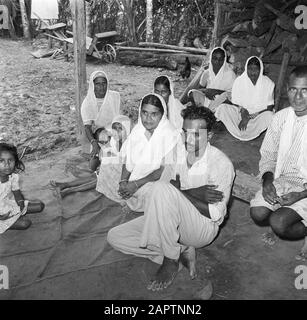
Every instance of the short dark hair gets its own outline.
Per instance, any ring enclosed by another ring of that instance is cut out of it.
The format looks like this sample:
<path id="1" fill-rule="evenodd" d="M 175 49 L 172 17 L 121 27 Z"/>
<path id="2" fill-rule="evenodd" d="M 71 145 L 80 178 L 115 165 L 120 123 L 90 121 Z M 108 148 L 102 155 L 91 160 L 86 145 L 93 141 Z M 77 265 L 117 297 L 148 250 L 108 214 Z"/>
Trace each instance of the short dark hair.
<path id="1" fill-rule="evenodd" d="M 142 101 L 141 108 L 146 104 L 149 104 L 155 106 L 159 109 L 163 116 L 164 112 L 164 109 L 161 101 L 157 96 L 152 94 L 149 94 L 145 96 Z"/>
<path id="2" fill-rule="evenodd" d="M 93 135 L 96 140 L 99 140 L 99 135 L 102 131 L 106 130 L 105 127 L 100 127 L 96 129 Z"/>
<path id="3" fill-rule="evenodd" d="M 15 162 L 14 174 L 25 170 L 25 167 L 23 163 L 19 158 L 18 151 L 17 153 L 17 148 L 13 145 L 5 143 L 0 143 L 0 154 L 3 152 L 8 152 L 12 154 L 14 158 Z"/>
<path id="4" fill-rule="evenodd" d="M 165 76 L 161 76 L 157 77 L 154 83 L 154 88 L 157 85 L 161 84 L 166 86 L 169 90 L 170 91 L 171 91 L 170 87 L 170 83 L 169 79 Z"/>
<path id="5" fill-rule="evenodd" d="M 292 75 L 299 78 L 307 77 L 307 65 L 303 65 L 305 66 L 298 66 L 293 69 L 290 73 L 289 80 Z"/>
<path id="6" fill-rule="evenodd" d="M 185 121 L 185 119 L 194 120 L 201 119 L 206 121 L 208 131 L 211 131 L 213 126 L 216 122 L 216 118 L 214 114 L 209 108 L 201 106 L 201 107 L 196 106 L 193 102 L 192 105 L 188 106 L 186 109 L 182 110 L 181 115 Z"/>

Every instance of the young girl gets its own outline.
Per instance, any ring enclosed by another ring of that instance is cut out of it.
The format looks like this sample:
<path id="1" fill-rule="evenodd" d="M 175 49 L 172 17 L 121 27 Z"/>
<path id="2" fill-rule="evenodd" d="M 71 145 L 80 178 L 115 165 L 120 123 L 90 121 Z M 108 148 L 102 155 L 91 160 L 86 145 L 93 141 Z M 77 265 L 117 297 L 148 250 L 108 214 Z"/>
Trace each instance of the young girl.
<path id="1" fill-rule="evenodd" d="M 165 75 L 156 78 L 154 82 L 154 93 L 158 94 L 163 97 L 164 100 L 167 106 L 167 117 L 171 124 L 177 129 L 181 130 L 182 128 L 183 123 L 183 119 L 181 115 L 181 111 L 185 108 L 184 107 L 179 100 L 175 98 L 174 93 L 174 87 L 173 83 L 169 77 Z"/>
<path id="2" fill-rule="evenodd" d="M 31 224 L 30 220 L 23 217 L 26 213 L 37 213 L 43 211 L 45 205 L 40 201 L 31 201 L 25 200 L 19 188 L 19 176 L 17 172 L 24 171 L 24 165 L 18 156 L 17 150 L 15 146 L 4 143 L 0 143 L 0 234 L 4 233 L 8 229 L 12 229 L 21 230 L 29 228 Z"/>
<path id="3" fill-rule="evenodd" d="M 130 127 L 131 123 L 129 117 L 121 115 L 115 117 L 110 128 L 100 128 L 96 130 L 94 136 L 100 146 L 99 158 L 95 157 L 90 160 L 90 169 L 95 172 L 89 176 L 77 179 L 70 182 L 60 182 L 50 181 L 50 184 L 54 187 L 58 187 L 62 198 L 72 193 L 85 191 L 95 189 L 97 184 L 97 176 L 100 183 L 101 170 L 106 170 L 106 167 L 113 165 L 109 162 L 116 162 L 120 150 L 123 142 L 125 141 L 130 132 Z M 99 186 L 96 190 L 99 191 Z M 96 169 L 100 166 L 99 170 Z"/>

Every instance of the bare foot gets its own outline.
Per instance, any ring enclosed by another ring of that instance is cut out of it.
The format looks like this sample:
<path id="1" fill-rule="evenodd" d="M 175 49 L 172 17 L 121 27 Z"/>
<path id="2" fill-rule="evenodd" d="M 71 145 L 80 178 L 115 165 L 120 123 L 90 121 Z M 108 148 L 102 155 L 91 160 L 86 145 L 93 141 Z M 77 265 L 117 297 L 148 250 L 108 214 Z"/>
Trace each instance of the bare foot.
<path id="1" fill-rule="evenodd" d="M 271 231 L 267 232 L 262 235 L 262 241 L 267 244 L 271 246 L 272 246 L 276 243 L 277 239 L 276 235 Z"/>
<path id="2" fill-rule="evenodd" d="M 307 259 L 307 237 L 305 237 L 305 241 L 303 246 L 300 252 L 295 258 L 297 260 L 302 261 L 306 261 Z"/>
<path id="3" fill-rule="evenodd" d="M 185 251 L 181 253 L 179 260 L 180 263 L 189 270 L 189 272 L 191 279 L 195 279 L 197 277 L 196 268 L 196 255 L 195 248 L 191 246 L 189 246 Z"/>
<path id="4" fill-rule="evenodd" d="M 148 286 L 147 287 L 148 290 L 157 291 L 165 289 L 172 283 L 179 269 L 179 262 L 175 260 L 174 260 L 164 257 L 163 263 L 162 264 Z"/>
<path id="5" fill-rule="evenodd" d="M 67 184 L 68 183 L 62 182 L 57 182 L 53 180 L 50 180 L 50 185 L 55 188 L 59 188 L 60 191 L 68 187 Z"/>

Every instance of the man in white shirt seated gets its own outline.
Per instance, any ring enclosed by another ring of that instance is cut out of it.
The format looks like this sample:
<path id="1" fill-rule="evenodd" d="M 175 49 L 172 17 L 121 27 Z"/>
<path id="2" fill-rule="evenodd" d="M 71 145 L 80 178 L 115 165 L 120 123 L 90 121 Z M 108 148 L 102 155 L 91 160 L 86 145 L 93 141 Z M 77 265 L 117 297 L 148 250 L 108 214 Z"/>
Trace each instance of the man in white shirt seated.
<path id="1" fill-rule="evenodd" d="M 251 202 L 251 217 L 257 224 L 270 226 L 274 233 L 270 232 L 265 234 L 263 240 L 270 244 L 274 244 L 275 240 L 275 234 L 282 238 L 292 240 L 296 240 L 305 238 L 305 244 L 297 258 L 299 260 L 306 259 L 307 255 L 307 142 L 307 66 L 295 68 L 291 73 L 288 84 L 288 95 L 290 106 L 276 113 L 268 129 L 260 150 L 261 156 L 259 167 L 262 178 L 262 188 Z"/>
<path id="2" fill-rule="evenodd" d="M 178 145 L 176 152 L 177 157 L 174 169 L 174 180 L 167 182 L 155 182 L 151 193 L 146 200 L 143 216 L 111 229 L 108 234 L 108 242 L 116 249 L 124 253 L 147 258 L 161 265 L 148 286 L 148 290 L 162 290 L 168 287 L 172 282 L 179 270 L 180 262 L 188 268 L 193 279 L 196 275 L 195 264 L 195 248 L 199 248 L 210 244 L 216 236 L 227 211 L 227 206 L 235 174 L 233 165 L 226 155 L 209 143 L 212 136 L 211 129 L 216 120 L 214 114 L 207 108 L 193 105 L 182 111 L 182 115 L 184 119 L 183 128 L 183 140 Z"/>

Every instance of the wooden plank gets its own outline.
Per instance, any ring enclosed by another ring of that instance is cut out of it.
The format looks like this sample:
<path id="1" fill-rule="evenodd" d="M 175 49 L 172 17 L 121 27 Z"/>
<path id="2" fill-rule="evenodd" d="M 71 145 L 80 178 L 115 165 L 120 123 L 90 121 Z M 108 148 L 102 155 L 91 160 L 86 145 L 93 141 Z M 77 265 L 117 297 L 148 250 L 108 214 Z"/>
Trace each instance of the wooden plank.
<path id="1" fill-rule="evenodd" d="M 81 116 L 81 105 L 86 95 L 87 88 L 86 77 L 86 37 L 85 14 L 85 5 L 84 0 L 72 0 L 73 17 L 74 49 L 74 74 L 76 86 L 76 114 L 78 127 L 78 131 L 79 141 L 82 143 L 83 149 L 86 152 L 87 151 L 85 146 L 86 144 L 84 128 L 83 123 Z"/>
<path id="2" fill-rule="evenodd" d="M 66 24 L 64 23 L 59 23 L 55 24 L 48 26 L 42 28 L 42 30 L 56 30 L 61 29 L 66 27 Z"/>
<path id="3" fill-rule="evenodd" d="M 139 46 L 144 47 L 149 47 L 165 49 L 177 50 L 181 51 L 185 51 L 191 53 L 202 55 L 206 55 L 207 54 L 209 50 L 207 49 L 201 49 L 189 47 L 182 47 L 173 45 L 163 44 L 151 42 L 141 42 L 140 41 Z"/>
<path id="4" fill-rule="evenodd" d="M 175 54 L 180 53 L 184 53 L 185 51 L 174 50 L 166 49 L 147 48 L 133 47 L 125 47 L 119 46 L 116 48 L 120 51 L 138 51 L 142 52 L 163 53 L 173 53 Z"/>
<path id="5" fill-rule="evenodd" d="M 286 75 L 289 62 L 291 56 L 288 50 L 285 50 L 283 57 L 283 58 L 279 75 L 278 81 L 276 86 L 275 101 L 275 110 L 278 111 L 280 106 L 280 102 L 282 91 L 283 86 Z"/>
<path id="6" fill-rule="evenodd" d="M 119 34 L 115 31 L 107 31 L 109 32 L 97 33 L 96 32 L 95 37 L 99 38 L 97 39 L 102 39 L 104 38 L 117 36 Z"/>
<path id="7" fill-rule="evenodd" d="M 282 64 L 282 60 L 278 59 L 263 58 L 262 60 L 264 64 L 273 64 L 280 65 Z M 288 64 L 288 66 L 306 66 L 306 62 L 298 61 L 292 61 L 290 60 Z"/>

